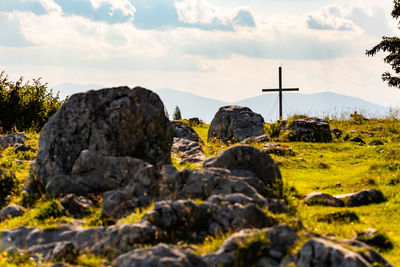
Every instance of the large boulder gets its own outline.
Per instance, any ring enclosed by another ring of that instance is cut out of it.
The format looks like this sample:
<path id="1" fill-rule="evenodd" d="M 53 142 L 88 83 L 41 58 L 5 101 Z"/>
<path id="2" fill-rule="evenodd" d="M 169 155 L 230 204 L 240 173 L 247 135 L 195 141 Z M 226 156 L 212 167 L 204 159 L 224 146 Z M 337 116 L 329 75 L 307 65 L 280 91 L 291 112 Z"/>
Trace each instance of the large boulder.
<path id="1" fill-rule="evenodd" d="M 318 142 L 328 142 L 332 141 L 332 138 L 330 129 L 329 122 L 318 118 L 303 118 L 299 119 L 296 119 L 291 122 L 285 126 L 287 133 L 288 139 L 291 141 Z"/>
<path id="2" fill-rule="evenodd" d="M 240 146 L 235 146 L 223 151 L 217 156 L 206 160 L 203 165 L 204 168 L 216 167 L 219 168 L 225 168 L 231 170 L 245 170 L 253 172 L 268 188 L 272 189 L 276 192 L 280 192 L 282 188 L 282 181 L 280 172 L 278 167 L 268 153 L 262 151 L 254 147 L 246 145 L 238 145 Z"/>
<path id="3" fill-rule="evenodd" d="M 73 95 L 45 125 L 40 135 L 38 156 L 31 166 L 31 179 L 40 183 L 43 187 L 47 187 L 49 182 L 60 176 L 71 175 L 77 160 L 84 150 L 89 150 L 102 156 L 123 157 L 131 157 L 141 159 L 152 164 L 163 163 L 170 163 L 170 153 L 173 135 L 169 120 L 165 117 L 163 104 L 157 94 L 146 89 L 138 87 L 131 89 L 127 87 L 117 87 Z"/>
<path id="4" fill-rule="evenodd" d="M 263 117 L 259 114 L 255 113 L 250 109 L 246 107 L 236 106 L 224 106 L 219 109 L 211 123 L 208 133 L 208 142 L 213 138 L 217 138 L 224 142 L 240 142 L 244 140 L 249 137 L 257 137 L 261 135 L 266 134 L 263 127 L 264 121 Z"/>

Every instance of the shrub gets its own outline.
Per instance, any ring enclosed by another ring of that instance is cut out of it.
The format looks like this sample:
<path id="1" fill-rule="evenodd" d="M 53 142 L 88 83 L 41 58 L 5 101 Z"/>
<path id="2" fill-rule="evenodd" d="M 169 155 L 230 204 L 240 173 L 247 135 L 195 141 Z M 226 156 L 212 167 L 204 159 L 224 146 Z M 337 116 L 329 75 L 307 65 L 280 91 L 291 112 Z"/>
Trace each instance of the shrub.
<path id="1" fill-rule="evenodd" d="M 0 73 L 0 131 L 10 131 L 16 128 L 19 130 L 28 130 L 26 129 L 40 130 L 50 117 L 56 112 L 63 102 L 64 101 L 60 101 L 58 93 L 54 94 L 52 90 L 48 90 L 47 83 L 42 84 L 41 78 L 35 79 L 23 83 L 23 76 L 17 82 L 9 81 L 4 71 Z"/>
<path id="2" fill-rule="evenodd" d="M 50 218 L 56 218 L 60 217 L 64 215 L 63 208 L 59 202 L 59 201 L 55 200 L 50 200 L 44 203 L 38 207 L 38 213 L 35 217 L 39 220 L 44 220 Z"/>
<path id="3" fill-rule="evenodd" d="M 347 211 L 333 212 L 328 214 L 322 215 L 317 215 L 317 221 L 320 222 L 335 223 L 333 222 L 344 223 L 359 222 L 359 218 L 357 214 L 354 212 L 346 210 Z"/>
<path id="4" fill-rule="evenodd" d="M 14 173 L 15 172 L 9 171 L 4 171 L 0 168 L 0 208 L 4 207 L 6 204 L 9 197 L 14 194 L 17 189 L 18 182 Z"/>

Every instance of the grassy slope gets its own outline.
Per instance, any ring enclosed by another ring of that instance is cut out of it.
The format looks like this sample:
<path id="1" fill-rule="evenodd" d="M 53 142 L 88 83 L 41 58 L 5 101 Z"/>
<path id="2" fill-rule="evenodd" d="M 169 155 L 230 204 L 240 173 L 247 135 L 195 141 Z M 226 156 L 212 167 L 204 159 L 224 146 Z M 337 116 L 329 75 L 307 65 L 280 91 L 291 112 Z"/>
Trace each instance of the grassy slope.
<path id="1" fill-rule="evenodd" d="M 294 142 L 284 144 L 294 148 L 296 156 L 272 156 L 280 166 L 280 170 L 288 188 L 294 187 L 297 192 L 292 198 L 292 202 L 297 208 L 298 215 L 307 229 L 313 232 L 324 234 L 332 234 L 345 238 L 352 238 L 356 233 L 370 227 L 380 230 L 388 235 L 395 246 L 393 250 L 383 252 L 384 256 L 396 266 L 400 266 L 400 230 L 398 226 L 400 221 L 400 195 L 399 191 L 400 181 L 400 124 L 397 120 L 390 119 L 386 120 L 373 120 L 359 124 L 349 122 L 331 121 L 331 128 L 335 127 L 343 130 L 352 137 L 361 137 L 368 144 L 363 146 L 341 139 L 335 139 L 333 143 L 325 144 L 318 144 Z M 381 190 L 389 201 L 379 204 L 354 208 L 340 208 L 312 207 L 304 205 L 301 200 L 301 196 L 315 191 L 320 191 L 332 194 L 337 194 L 357 191 L 366 188 L 376 188 Z M 44 207 L 53 200 L 42 199 L 29 208 L 24 216 L 0 223 L 0 229 L 12 228 L 24 225 L 45 228 L 51 228 L 77 220 L 67 216 L 52 218 L 38 219 L 38 215 L 45 213 Z M 28 142 L 34 147 L 34 152 L 29 152 L 14 154 L 10 148 L 0 153 L 0 168 L 15 170 L 21 185 L 26 182 L 30 163 L 37 151 L 37 141 L 33 139 Z M 318 222 L 316 218 L 321 215 L 344 210 L 354 211 L 360 218 L 359 222 L 348 224 Z M 220 151 L 226 148 L 222 143 L 216 142 L 207 143 L 208 124 L 194 128 L 198 133 L 205 143 L 203 148 L 208 156 L 216 155 Z M 217 249 L 222 242 L 229 235 L 222 235 L 215 238 L 211 237 L 206 239 L 204 243 L 196 245 L 196 253 L 203 254 Z M 100 202 L 91 215 L 79 220 L 83 226 L 89 227 L 103 224 L 100 218 Z M 103 259 L 85 255 L 79 260 L 79 265 L 97 266 Z M 147 209 L 143 209 L 123 220 L 118 223 L 131 222 L 138 220 Z M 22 196 L 17 192 L 9 201 L 21 204 Z M 1 255 L 0 262 L 16 262 L 13 257 Z M 380 146 L 367 145 L 374 140 L 382 140 L 385 144 Z M 37 138 L 39 135 L 32 133 L 30 137 Z M 377 131 L 370 131 L 377 127 L 383 127 Z M 198 166 L 176 166 L 178 167 L 194 167 Z"/>

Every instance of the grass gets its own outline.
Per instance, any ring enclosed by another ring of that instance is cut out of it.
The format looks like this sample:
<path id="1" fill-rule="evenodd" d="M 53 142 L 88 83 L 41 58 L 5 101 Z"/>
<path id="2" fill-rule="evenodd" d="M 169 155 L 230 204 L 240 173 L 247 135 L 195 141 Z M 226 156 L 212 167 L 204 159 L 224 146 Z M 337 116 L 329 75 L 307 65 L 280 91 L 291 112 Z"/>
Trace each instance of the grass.
<path id="1" fill-rule="evenodd" d="M 330 120 L 330 126 L 344 131 L 342 137 L 333 139 L 333 142 L 325 144 L 294 142 L 281 142 L 278 136 L 274 142 L 290 147 L 296 152 L 295 156 L 271 155 L 280 168 L 288 195 L 287 199 L 292 207 L 293 214 L 275 216 L 278 221 L 285 222 L 296 227 L 298 222 L 295 218 L 299 218 L 304 226 L 308 231 L 324 235 L 332 234 L 342 238 L 352 238 L 368 228 L 375 228 L 393 244 L 393 248 L 381 250 L 382 255 L 395 266 L 400 266 L 400 229 L 398 225 L 400 221 L 400 164 L 400 121 L 393 117 L 385 119 L 355 120 Z M 308 206 L 302 201 L 302 197 L 309 193 L 317 191 L 335 195 L 353 192 L 369 188 L 380 189 L 386 198 L 386 202 L 366 206 L 341 208 L 337 207 Z M 51 199 L 41 199 L 28 209 L 22 217 L 7 220 L 0 224 L 0 230 L 23 226 L 39 227 L 44 229 L 58 227 L 62 224 L 72 223 L 76 219 L 63 215 L 54 217 L 38 216 Z M 11 148 L 0 152 L 0 168 L 15 170 L 19 188 L 26 183 L 30 164 L 37 152 L 37 142 L 38 134 L 30 133 L 28 135 L 34 139 L 27 141 L 33 148 L 32 152 L 14 153 Z M 207 156 L 214 156 L 228 147 L 215 140 L 207 142 L 208 125 L 201 124 L 193 127 L 204 143 L 203 149 Z M 207 238 L 203 243 L 192 245 L 194 254 L 202 255 L 217 250 L 230 234 L 218 235 Z M 100 207 L 94 208 L 91 214 L 79 220 L 84 227 L 102 225 Z M 151 206 L 145 209 L 139 210 L 129 216 L 118 221 L 118 224 L 137 222 Z M 21 191 L 17 190 L 15 194 L 8 197 L 8 202 L 21 203 Z M 192 164 L 179 164 L 174 160 L 174 165 L 180 169 L 187 168 L 200 168 Z M 86 262 L 96 262 L 82 266 L 95 266 L 101 259 L 87 257 Z M 365 141 L 366 145 L 362 145 L 348 141 L 358 136 Z M 272 129 L 267 124 L 265 129 Z M 256 147 L 260 147 L 264 144 L 257 144 Z M 275 128 L 271 130 L 276 132 Z"/>

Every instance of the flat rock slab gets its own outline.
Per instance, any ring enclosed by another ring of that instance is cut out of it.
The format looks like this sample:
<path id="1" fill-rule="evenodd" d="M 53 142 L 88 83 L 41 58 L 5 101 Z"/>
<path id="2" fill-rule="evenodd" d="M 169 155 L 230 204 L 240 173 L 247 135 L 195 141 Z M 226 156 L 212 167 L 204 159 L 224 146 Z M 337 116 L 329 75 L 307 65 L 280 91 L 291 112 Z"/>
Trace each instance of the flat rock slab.
<path id="1" fill-rule="evenodd" d="M 314 192 L 307 195 L 304 200 L 307 205 L 322 205 L 326 206 L 343 207 L 346 203 L 342 200 L 325 193 L 318 192 Z"/>
<path id="2" fill-rule="evenodd" d="M 158 96 L 151 91 L 140 87 L 132 89 L 125 87 L 116 87 L 72 95 L 61 107 L 58 111 L 44 126 L 39 139 L 39 150 L 36 160 L 32 163 L 30 172 L 32 181 L 38 181 L 45 189 L 54 176 L 71 175 L 76 162 L 82 151 L 89 150 L 102 156 L 138 158 L 152 164 L 171 162 L 170 153 L 172 143 L 173 133 L 169 120 L 165 116 L 163 104 Z"/>
<path id="3" fill-rule="evenodd" d="M 214 117 L 210 125 L 208 133 L 208 141 L 214 138 L 218 139 L 226 143 L 231 142 L 240 142 L 250 137 L 257 137 L 261 135 L 266 134 L 263 127 L 264 121 L 263 117 L 259 114 L 255 113 L 250 109 L 246 107 L 236 106 L 224 106 L 226 107 L 221 107 Z"/>
<path id="4" fill-rule="evenodd" d="M 335 195 L 334 197 L 343 201 L 344 201 L 346 206 L 354 207 L 384 202 L 385 198 L 382 192 L 378 190 L 372 189 L 366 189 L 368 190 L 363 190 L 358 192 L 340 195 Z"/>

